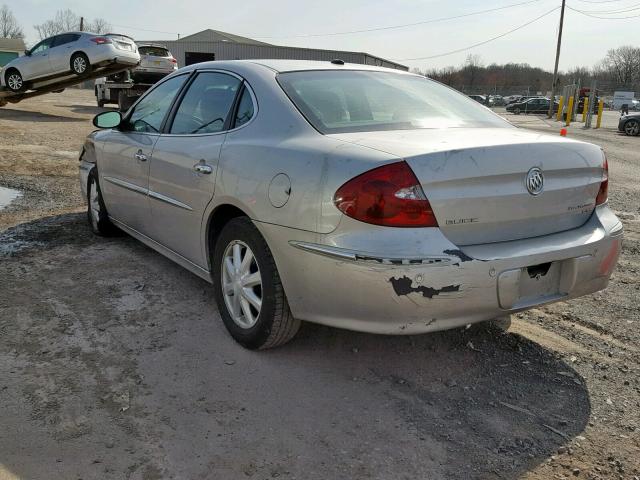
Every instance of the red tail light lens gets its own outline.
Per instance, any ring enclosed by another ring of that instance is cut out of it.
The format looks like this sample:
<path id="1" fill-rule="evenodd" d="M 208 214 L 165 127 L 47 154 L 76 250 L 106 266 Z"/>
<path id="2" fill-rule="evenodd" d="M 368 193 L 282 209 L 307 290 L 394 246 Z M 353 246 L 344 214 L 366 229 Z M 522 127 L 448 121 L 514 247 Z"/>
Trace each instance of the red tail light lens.
<path id="1" fill-rule="evenodd" d="M 366 172 L 347 182 L 338 189 L 334 197 L 335 206 L 346 215 L 360 221 L 377 225 L 399 227 L 437 227 L 438 224 L 430 204 L 422 189 L 418 180 L 413 172 L 406 162 L 402 161 L 396 163 L 385 165 Z"/>
<path id="2" fill-rule="evenodd" d="M 176 64 L 177 64 L 177 60 L 176 59 L 172 57 L 170 60 L 171 63 Z"/>
<path id="3" fill-rule="evenodd" d="M 599 191 L 596 198 L 596 205 L 600 205 L 605 203 L 608 198 L 608 162 L 605 156 L 603 164 L 603 169 L 602 180 Z"/>
<path id="4" fill-rule="evenodd" d="M 95 43 L 99 45 L 106 44 L 111 44 L 112 42 L 112 40 L 110 38 L 106 37 L 92 37 L 90 40 Z"/>

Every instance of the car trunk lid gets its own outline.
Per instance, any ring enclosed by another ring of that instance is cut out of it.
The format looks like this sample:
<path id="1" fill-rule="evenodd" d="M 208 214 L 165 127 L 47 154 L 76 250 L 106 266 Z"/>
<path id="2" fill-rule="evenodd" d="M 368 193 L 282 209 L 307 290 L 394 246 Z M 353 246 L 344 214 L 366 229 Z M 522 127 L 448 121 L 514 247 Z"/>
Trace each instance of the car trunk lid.
<path id="1" fill-rule="evenodd" d="M 590 144 L 508 128 L 459 128 L 337 134 L 331 136 L 339 139 L 389 153 L 405 160 L 413 170 L 430 202 L 442 231 L 451 241 L 459 246 L 506 241 L 539 236 L 576 228 L 585 223 L 592 213 L 602 177 L 603 154 L 599 147 Z M 532 169 L 540 169 L 544 181 L 542 191 L 533 195 L 527 188 L 527 176 Z"/>

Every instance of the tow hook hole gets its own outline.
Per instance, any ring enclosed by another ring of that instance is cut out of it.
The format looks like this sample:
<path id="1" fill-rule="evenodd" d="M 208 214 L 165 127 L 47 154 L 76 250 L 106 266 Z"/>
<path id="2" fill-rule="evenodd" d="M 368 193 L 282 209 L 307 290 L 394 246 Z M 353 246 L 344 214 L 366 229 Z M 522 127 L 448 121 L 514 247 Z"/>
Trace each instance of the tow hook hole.
<path id="1" fill-rule="evenodd" d="M 527 271 L 530 278 L 534 278 L 541 277 L 545 276 L 548 272 L 551 266 L 551 262 L 541 264 L 527 267 Z"/>

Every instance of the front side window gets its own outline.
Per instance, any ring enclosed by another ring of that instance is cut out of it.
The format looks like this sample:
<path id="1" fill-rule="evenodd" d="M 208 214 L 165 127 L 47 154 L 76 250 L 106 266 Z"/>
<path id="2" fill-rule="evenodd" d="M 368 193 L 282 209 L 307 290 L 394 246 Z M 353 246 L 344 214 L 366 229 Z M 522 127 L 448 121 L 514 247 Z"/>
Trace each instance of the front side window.
<path id="1" fill-rule="evenodd" d="M 179 75 L 164 82 L 154 89 L 137 103 L 128 119 L 128 123 L 131 129 L 138 132 L 155 133 L 159 133 L 164 119 L 175 97 L 187 78 L 187 75 Z"/>
<path id="2" fill-rule="evenodd" d="M 31 54 L 45 52 L 43 51 L 48 50 L 56 38 L 57 37 L 52 37 L 44 40 L 39 43 L 31 50 Z"/>
<path id="3" fill-rule="evenodd" d="M 176 113 L 170 132 L 172 134 L 194 134 L 215 133 L 223 131 L 241 81 L 235 77 L 223 73 L 211 72 L 204 72 L 199 74 L 189 87 Z"/>
<path id="4" fill-rule="evenodd" d="M 316 129 L 325 134 L 331 133 L 436 128 L 477 127 L 507 127 L 508 123 L 475 101 L 445 86 L 424 77 L 399 73 L 372 71 L 340 71 L 328 70 L 281 73 L 277 78 L 283 89 L 306 118 Z"/>

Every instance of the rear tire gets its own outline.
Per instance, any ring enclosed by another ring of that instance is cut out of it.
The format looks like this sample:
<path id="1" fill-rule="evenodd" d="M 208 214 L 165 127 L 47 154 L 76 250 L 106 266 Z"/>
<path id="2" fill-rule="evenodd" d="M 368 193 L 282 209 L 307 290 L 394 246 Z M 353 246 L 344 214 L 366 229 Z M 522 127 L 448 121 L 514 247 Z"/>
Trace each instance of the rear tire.
<path id="1" fill-rule="evenodd" d="M 22 76 L 18 70 L 13 68 L 7 71 L 5 75 L 5 84 L 10 91 L 17 93 L 25 90 L 25 83 Z"/>
<path id="2" fill-rule="evenodd" d="M 118 230 L 109 219 L 105 205 L 102 196 L 99 184 L 97 170 L 93 169 L 89 175 L 87 193 L 87 202 L 88 208 L 87 212 L 89 225 L 95 234 L 101 236 L 112 236 L 118 232 Z"/>
<path id="3" fill-rule="evenodd" d="M 292 316 L 274 259 L 266 242 L 251 220 L 246 217 L 239 217 L 231 220 L 224 226 L 216 242 L 212 259 L 212 269 L 215 297 L 223 322 L 233 338 L 243 346 L 249 349 L 264 349 L 276 347 L 286 343 L 294 337 L 299 329 L 301 322 Z"/>
<path id="4" fill-rule="evenodd" d="M 640 123 L 636 120 L 628 120 L 624 125 L 624 131 L 627 136 L 638 136 L 640 133 Z"/>
<path id="5" fill-rule="evenodd" d="M 85 53 L 79 52 L 72 55 L 70 62 L 71 71 L 79 76 L 85 75 L 91 72 L 92 68 L 88 58 Z"/>
<path id="6" fill-rule="evenodd" d="M 487 326 L 495 331 L 504 332 L 508 331 L 511 325 L 511 315 L 503 315 L 505 316 L 498 317 L 488 321 Z"/>

